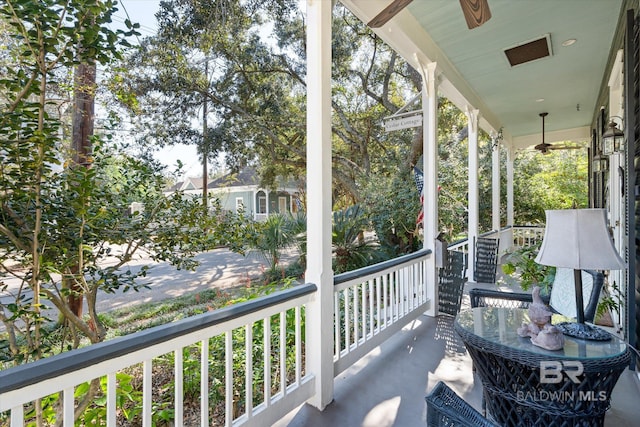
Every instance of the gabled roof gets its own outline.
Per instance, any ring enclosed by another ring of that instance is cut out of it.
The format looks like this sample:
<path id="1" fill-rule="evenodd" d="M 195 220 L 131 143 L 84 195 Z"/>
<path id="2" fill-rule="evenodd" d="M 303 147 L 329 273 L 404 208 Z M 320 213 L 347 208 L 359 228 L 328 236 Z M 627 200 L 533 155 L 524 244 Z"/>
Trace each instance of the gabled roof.
<path id="1" fill-rule="evenodd" d="M 252 166 L 246 166 L 238 172 L 233 172 L 211 181 L 208 183 L 207 188 L 211 189 L 218 188 L 238 187 L 245 186 L 255 186 L 259 185 L 259 181 L 257 172 Z"/>
<path id="2" fill-rule="evenodd" d="M 196 178 L 188 178 L 184 181 L 178 182 L 172 186 L 166 191 L 170 192 L 181 191 L 193 190 L 197 190 L 202 189 L 203 180 L 200 176 Z"/>
<path id="3" fill-rule="evenodd" d="M 214 180 L 210 181 L 207 187 L 209 189 L 235 188 L 240 187 L 255 187 L 257 190 L 260 186 L 260 180 L 257 170 L 251 166 L 246 166 L 238 172 L 234 172 L 221 177 Z M 281 177 L 277 177 L 276 181 L 277 189 L 290 192 L 300 187 L 300 184 L 295 181 L 290 179 L 286 180 Z"/>

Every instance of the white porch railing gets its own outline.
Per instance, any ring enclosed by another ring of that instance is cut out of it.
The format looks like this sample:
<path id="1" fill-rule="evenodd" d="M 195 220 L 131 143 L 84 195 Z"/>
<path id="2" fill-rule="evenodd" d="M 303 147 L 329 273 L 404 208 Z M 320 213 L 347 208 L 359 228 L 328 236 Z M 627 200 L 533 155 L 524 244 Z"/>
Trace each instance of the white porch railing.
<path id="1" fill-rule="evenodd" d="M 74 393 L 79 386 L 97 378 L 106 379 L 106 416 L 101 422 L 110 427 L 116 427 L 118 407 L 118 373 L 125 369 L 141 365 L 143 374 L 142 399 L 142 426 L 151 426 L 154 408 L 161 402 L 152 402 L 154 376 L 153 371 L 154 362 L 162 363 L 162 369 L 172 371 L 175 400 L 172 406 L 176 426 L 183 426 L 183 398 L 186 377 L 200 375 L 199 383 L 200 395 L 209 397 L 200 401 L 200 426 L 210 426 L 209 407 L 210 395 L 224 388 L 225 426 L 268 426 L 312 396 L 314 376 L 304 369 L 304 345 L 302 329 L 305 305 L 312 299 L 317 286 L 305 284 L 261 298 L 189 318 L 182 321 L 157 327 L 6 370 L 0 372 L 0 414 L 10 410 L 11 427 L 23 427 L 35 400 L 60 393 L 65 427 L 74 426 Z M 224 376 L 220 378 L 209 378 L 212 362 L 224 358 Z M 217 337 L 221 338 L 225 354 L 210 355 L 213 341 Z M 184 367 L 194 364 L 190 355 L 200 359 L 191 370 Z M 162 357 L 174 360 L 172 368 Z M 245 359 L 238 363 L 238 356 Z M 262 357 L 253 359 L 257 353 Z"/>
<path id="2" fill-rule="evenodd" d="M 149 427 L 156 421 L 154 413 L 161 407 L 173 411 L 174 426 L 185 426 L 184 395 L 188 384 L 208 399 L 200 399 L 200 426 L 211 426 L 209 402 L 224 407 L 225 426 L 259 426 L 270 425 L 313 396 L 315 384 L 314 366 L 305 366 L 307 348 L 303 334 L 317 334 L 305 320 L 305 308 L 315 300 L 316 285 L 304 284 L 260 298 L 80 349 L 67 352 L 28 364 L 0 371 L 0 425 L 10 419 L 10 427 L 22 427 L 32 419 L 34 406 L 38 400 L 53 396 L 61 402 L 64 427 L 74 426 L 75 393 L 83 389 L 88 382 L 99 378 L 103 384 L 102 398 L 105 402 L 100 424 L 115 427 L 123 407 L 119 406 L 121 394 L 120 373 L 134 368 L 140 370 L 142 377 L 141 426 Z M 430 307 L 426 289 L 434 283 L 426 283 L 425 267 L 431 251 L 421 251 L 373 266 L 336 276 L 334 285 L 335 325 L 325 325 L 335 330 L 334 377 Z M 172 379 L 159 394 L 158 371 Z M 212 364 L 224 364 L 222 377 L 214 377 Z M 172 393 L 174 402 L 158 401 L 158 395 Z M 210 395 L 222 393 L 222 401 L 216 403 Z"/>
<path id="3" fill-rule="evenodd" d="M 515 226 L 513 227 L 505 227 L 498 231 L 495 230 L 482 234 L 481 237 L 496 238 L 500 238 L 500 253 L 504 253 L 515 247 L 516 248 L 530 246 L 542 240 L 544 233 L 544 227 L 532 226 Z M 469 253 L 469 242 L 467 238 L 453 243 L 448 246 L 448 250 L 453 250 L 460 251 L 465 253 Z"/>
<path id="4" fill-rule="evenodd" d="M 513 242 L 515 247 L 520 248 L 534 245 L 542 240 L 544 235 L 545 227 L 541 226 L 519 226 L 514 228 Z"/>
<path id="5" fill-rule="evenodd" d="M 334 280 L 334 349 L 334 376 L 339 374 L 414 319 L 428 310 L 430 302 L 427 296 L 427 286 L 425 279 L 426 260 L 432 255 L 427 251 L 420 251 L 396 259 L 336 276 Z"/>

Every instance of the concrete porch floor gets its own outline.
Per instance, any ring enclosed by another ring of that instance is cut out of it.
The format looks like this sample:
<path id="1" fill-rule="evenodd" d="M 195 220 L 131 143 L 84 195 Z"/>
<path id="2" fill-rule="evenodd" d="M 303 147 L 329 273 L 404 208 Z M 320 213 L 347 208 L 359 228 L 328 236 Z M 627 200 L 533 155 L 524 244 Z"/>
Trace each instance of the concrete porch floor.
<path id="1" fill-rule="evenodd" d="M 439 381 L 443 381 L 476 409 L 480 410 L 482 389 L 480 381 L 472 372 L 472 362 L 463 344 L 453 328 L 453 318 L 443 315 L 436 318 L 422 316 L 382 345 L 371 352 L 335 379 L 334 401 L 321 412 L 308 405 L 303 405 L 290 413 L 274 426 L 281 427 L 314 426 L 347 427 L 426 426 L 426 406 L 425 397 Z M 612 406 L 605 418 L 605 426 L 618 427 L 637 426 L 640 415 L 640 379 L 634 371 L 626 370 L 620 378 L 612 395 Z M 468 305 L 468 297 L 465 292 L 463 307 Z"/>

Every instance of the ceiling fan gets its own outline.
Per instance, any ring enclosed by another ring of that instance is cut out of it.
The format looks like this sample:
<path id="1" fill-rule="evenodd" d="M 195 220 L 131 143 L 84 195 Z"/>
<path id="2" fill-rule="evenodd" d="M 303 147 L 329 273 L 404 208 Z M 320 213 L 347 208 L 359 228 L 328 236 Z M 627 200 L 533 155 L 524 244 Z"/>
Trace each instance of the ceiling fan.
<path id="1" fill-rule="evenodd" d="M 468 28 L 472 29 L 480 26 L 489 20 L 492 16 L 488 5 L 488 0 L 459 0 Z M 409 4 L 414 0 L 394 0 L 369 22 L 368 26 L 372 28 L 379 28 L 385 24 Z"/>
<path id="2" fill-rule="evenodd" d="M 582 148 L 583 147 L 572 145 L 555 145 L 545 142 L 545 118 L 548 114 L 547 112 L 543 112 L 538 115 L 542 118 L 542 143 L 536 145 L 534 148 L 539 151 L 543 154 L 549 154 L 551 150 L 576 149 Z"/>

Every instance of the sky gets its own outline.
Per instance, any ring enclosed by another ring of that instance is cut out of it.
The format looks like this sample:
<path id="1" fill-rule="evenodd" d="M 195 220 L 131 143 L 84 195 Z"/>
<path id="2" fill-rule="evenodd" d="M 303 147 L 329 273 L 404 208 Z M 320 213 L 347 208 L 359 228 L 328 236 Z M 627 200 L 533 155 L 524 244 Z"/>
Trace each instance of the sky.
<path id="1" fill-rule="evenodd" d="M 141 33 L 140 39 L 153 35 L 155 33 L 157 26 L 155 15 L 159 8 L 159 0 L 118 0 L 118 9 L 113 18 L 113 29 L 119 28 L 124 29 L 124 22 L 127 17 L 134 23 L 139 23 L 141 28 L 137 31 Z M 197 154 L 195 146 L 191 145 L 179 144 L 159 150 L 155 157 L 164 164 L 168 166 L 170 171 L 174 169 L 178 159 L 184 164 L 185 176 L 192 177 L 202 176 L 202 166 Z M 131 40 L 132 43 L 136 43 L 136 40 Z"/>

